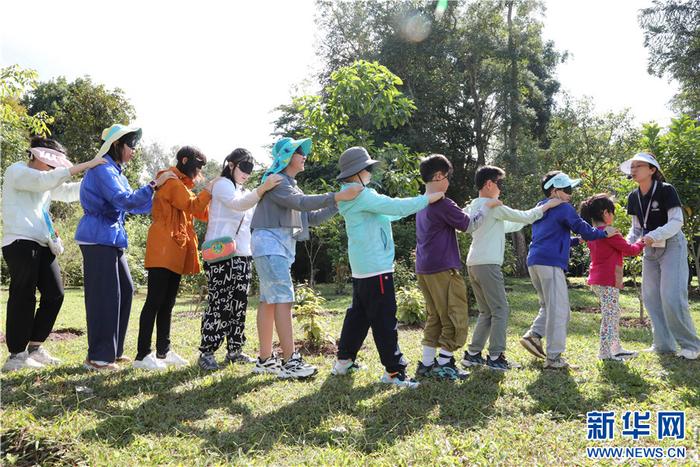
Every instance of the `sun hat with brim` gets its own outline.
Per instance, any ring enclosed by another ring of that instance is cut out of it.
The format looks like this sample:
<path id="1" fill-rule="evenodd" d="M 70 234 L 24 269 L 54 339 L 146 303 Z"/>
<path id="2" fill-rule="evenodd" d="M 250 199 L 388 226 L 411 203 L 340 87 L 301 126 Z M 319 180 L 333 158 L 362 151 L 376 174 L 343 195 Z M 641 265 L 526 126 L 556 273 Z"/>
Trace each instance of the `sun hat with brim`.
<path id="1" fill-rule="evenodd" d="M 295 153 L 299 147 L 305 157 L 310 154 L 312 146 L 312 142 L 310 138 L 306 138 L 297 140 L 287 137 L 283 137 L 276 142 L 272 150 L 273 161 L 270 167 L 265 172 L 262 178 L 263 183 L 269 175 L 275 174 L 280 172 L 286 168 L 290 162 L 294 153 Z"/>
<path id="2" fill-rule="evenodd" d="M 656 159 L 653 155 L 648 153 L 641 152 L 636 154 L 630 159 L 622 163 L 619 167 L 622 172 L 628 175 L 632 174 L 631 173 L 631 167 L 633 162 L 636 161 L 644 162 L 652 165 L 658 169 L 656 170 L 661 170 L 660 166 Z"/>
<path id="3" fill-rule="evenodd" d="M 351 147 L 342 153 L 339 159 L 339 164 L 340 174 L 335 178 L 338 180 L 343 180 L 352 176 L 380 162 L 371 158 L 367 151 L 364 147 Z"/>
<path id="4" fill-rule="evenodd" d="M 544 185 L 544 189 L 548 189 L 551 187 L 555 188 L 560 189 L 568 187 L 574 188 L 581 183 L 581 179 L 572 179 L 565 173 L 561 172 L 556 175 L 547 181 Z"/>
<path id="5" fill-rule="evenodd" d="M 73 165 L 64 154 L 53 149 L 42 147 L 36 147 L 28 149 L 31 155 L 38 160 L 54 168 L 71 168 Z"/>
<path id="6" fill-rule="evenodd" d="M 129 126 L 121 124 L 115 124 L 110 127 L 103 130 L 101 138 L 104 141 L 98 152 L 97 156 L 103 156 L 108 152 L 112 144 L 118 140 L 123 136 L 130 133 L 136 133 L 137 140 L 141 138 L 142 134 L 142 129 L 139 127 Z"/>

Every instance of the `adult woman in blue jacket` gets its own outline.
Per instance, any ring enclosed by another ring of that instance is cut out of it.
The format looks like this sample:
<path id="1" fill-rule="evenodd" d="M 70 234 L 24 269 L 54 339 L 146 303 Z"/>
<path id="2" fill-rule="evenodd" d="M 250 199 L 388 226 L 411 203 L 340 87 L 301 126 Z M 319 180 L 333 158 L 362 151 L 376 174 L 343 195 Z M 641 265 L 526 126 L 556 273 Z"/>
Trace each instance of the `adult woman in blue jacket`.
<path id="1" fill-rule="evenodd" d="M 124 223 L 126 213 L 141 214 L 150 213 L 154 190 L 175 175 L 170 171 L 165 172 L 157 179 L 136 190 L 131 189 L 123 172 L 123 166 L 131 160 L 142 132 L 140 128 L 116 124 L 103 131 L 102 138 L 104 142 L 97 155 L 103 155 L 108 162 L 87 172 L 80 189 L 80 200 L 84 213 L 77 227 L 75 238 L 80 247 L 83 257 L 84 282 L 88 343 L 88 354 L 83 366 L 92 370 L 119 370 L 117 362 L 127 362 L 128 358 L 123 356 L 125 339 L 133 293 L 133 284 L 124 251 L 129 245 Z"/>

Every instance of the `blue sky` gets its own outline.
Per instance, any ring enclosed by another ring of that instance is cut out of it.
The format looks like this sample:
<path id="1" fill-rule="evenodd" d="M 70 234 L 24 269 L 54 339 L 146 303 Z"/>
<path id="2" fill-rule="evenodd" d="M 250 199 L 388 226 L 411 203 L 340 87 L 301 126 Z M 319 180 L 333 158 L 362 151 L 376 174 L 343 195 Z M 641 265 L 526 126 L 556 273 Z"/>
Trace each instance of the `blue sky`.
<path id="1" fill-rule="evenodd" d="M 313 83 L 302 83 L 319 65 L 315 54 L 314 5 L 311 0 L 230 1 L 226 2 L 141 1 L 125 0 L 117 2 L 35 0 L 31 2 L 4 2 L 3 18 L 25 19 L 4 23 L 0 35 L 0 60 L 4 66 L 15 63 L 38 70 L 41 81 L 64 75 L 70 80 L 86 74 L 109 87 L 121 87 L 134 105 L 147 142 L 157 142 L 164 146 L 191 144 L 201 147 L 209 157 L 220 160 L 235 147 L 249 147 L 261 161 L 267 158 L 265 145 L 270 144 L 274 107 L 289 101 L 296 88 L 314 89 Z M 650 4 L 651 0 L 560 0 L 547 2 L 544 37 L 555 41 L 558 48 L 572 53 L 568 62 L 560 67 L 558 75 L 564 89 L 575 97 L 592 96 L 599 111 L 630 109 L 639 123 L 652 120 L 666 125 L 673 114 L 666 105 L 676 90 L 672 83 L 646 75 L 646 55 L 637 21 L 637 10 Z"/>

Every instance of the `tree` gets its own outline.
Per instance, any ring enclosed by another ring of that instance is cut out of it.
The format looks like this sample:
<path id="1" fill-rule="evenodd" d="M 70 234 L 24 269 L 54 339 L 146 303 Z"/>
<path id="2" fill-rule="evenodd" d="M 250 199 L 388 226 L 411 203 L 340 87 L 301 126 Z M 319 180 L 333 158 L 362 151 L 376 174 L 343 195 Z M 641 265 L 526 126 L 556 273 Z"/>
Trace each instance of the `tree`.
<path id="1" fill-rule="evenodd" d="M 373 157 L 383 161 L 382 168 L 374 173 L 374 179 L 383 186 L 385 192 L 392 196 L 412 196 L 419 193 L 419 155 L 403 144 L 386 141 L 380 146 L 375 143 L 372 132 L 386 128 L 396 129 L 406 124 L 415 108 L 413 102 L 397 89 L 403 81 L 385 67 L 377 63 L 359 60 L 348 66 L 342 67 L 332 73 L 328 84 L 320 94 L 294 97 L 291 104 L 280 107 L 282 114 L 276 123 L 279 133 L 296 137 L 311 137 L 314 144 L 311 158 L 315 163 L 299 176 L 299 182 L 307 191 L 333 191 L 325 180 L 334 180 L 337 173 L 337 156 L 348 147 L 359 145 L 366 147 Z M 334 222 L 335 229 L 326 226 L 312 230 L 312 239 L 304 244 L 304 252 L 309 264 L 310 284 L 314 285 L 316 264 L 322 248 L 337 244 L 341 235 L 337 228 L 341 225 Z M 345 258 L 335 257 L 332 262 L 335 269 L 340 270 Z"/>
<path id="2" fill-rule="evenodd" d="M 475 168 L 493 159 L 491 151 L 504 124 L 506 94 L 517 91 L 519 126 L 536 134 L 536 139 L 545 145 L 546 128 L 558 84 L 553 76 L 555 67 L 564 57 L 541 39 L 541 4 L 532 0 L 513 3 L 511 28 L 512 48 L 508 49 L 507 5 L 503 2 L 450 2 L 443 13 L 436 15 L 436 2 L 411 1 L 363 2 L 318 1 L 317 21 L 322 32 L 320 54 L 325 66 L 321 79 L 323 83 L 333 71 L 358 59 L 377 60 L 402 78 L 403 82 L 399 89 L 415 102 L 416 109 L 408 124 L 391 131 L 373 131 L 372 136 L 380 145 L 386 140 L 398 141 L 419 153 L 437 152 L 445 154 L 454 164 L 454 181 L 447 194 L 460 205 L 474 194 L 472 179 Z M 513 62 L 516 66 L 517 85 L 508 79 Z"/>
<path id="3" fill-rule="evenodd" d="M 63 76 L 53 80 L 40 83 L 21 100 L 30 112 L 43 112 L 54 118 L 49 127 L 52 135 L 68 149 L 71 160 L 75 162 L 83 162 L 92 159 L 102 144 L 101 134 L 104 129 L 116 123 L 129 124 L 135 117 L 135 110 L 119 88 L 110 90 L 101 84 L 95 84 L 88 75 L 69 83 Z M 137 154 L 127 166 L 126 174 L 132 184 L 137 184 L 142 172 L 141 161 Z"/>
<path id="4" fill-rule="evenodd" d="M 158 172 L 175 164 L 175 156 L 179 147 L 173 146 L 167 152 L 158 142 L 154 142 L 147 145 L 143 145 L 138 156 L 142 160 L 143 171 L 140 178 L 140 183 L 147 183 L 154 178 Z M 210 167 L 208 163 L 206 167 Z"/>
<path id="5" fill-rule="evenodd" d="M 680 92 L 674 97 L 674 105 L 682 112 L 697 116 L 700 112 L 700 4 L 695 0 L 653 0 L 653 6 L 640 10 L 639 22 L 644 32 L 644 44 L 649 50 L 648 72 L 659 77 L 667 76 L 678 81 L 680 85 Z"/>
<path id="6" fill-rule="evenodd" d="M 0 136 L 2 160 L 1 169 L 3 174 L 8 166 L 27 157 L 25 152 L 28 147 L 29 137 L 33 135 L 48 136 L 51 132 L 49 127 L 53 122 L 53 118 L 45 112 L 41 111 L 31 114 L 21 102 L 23 96 L 37 86 L 37 74 L 35 70 L 24 69 L 17 65 L 13 65 L 1 69 L 0 76 L 0 116 L 2 122 L 0 126 Z"/>

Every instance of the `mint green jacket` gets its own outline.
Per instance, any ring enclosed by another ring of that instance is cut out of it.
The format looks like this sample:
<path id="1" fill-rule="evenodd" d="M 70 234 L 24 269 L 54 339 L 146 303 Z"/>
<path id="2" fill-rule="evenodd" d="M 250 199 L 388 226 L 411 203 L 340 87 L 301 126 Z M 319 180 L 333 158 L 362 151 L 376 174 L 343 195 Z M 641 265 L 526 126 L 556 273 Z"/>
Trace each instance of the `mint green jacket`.
<path id="1" fill-rule="evenodd" d="M 365 278 L 384 273 L 393 272 L 395 253 L 391 222 L 413 214 L 424 208 L 429 204 L 427 194 L 411 198 L 393 198 L 377 193 L 374 189 L 366 188 L 353 200 L 338 202 L 338 210 L 345 220 L 348 242 L 348 254 L 353 278 Z M 344 184 L 343 189 L 347 188 L 350 184 Z"/>

